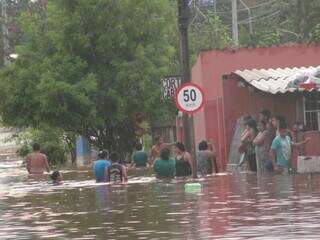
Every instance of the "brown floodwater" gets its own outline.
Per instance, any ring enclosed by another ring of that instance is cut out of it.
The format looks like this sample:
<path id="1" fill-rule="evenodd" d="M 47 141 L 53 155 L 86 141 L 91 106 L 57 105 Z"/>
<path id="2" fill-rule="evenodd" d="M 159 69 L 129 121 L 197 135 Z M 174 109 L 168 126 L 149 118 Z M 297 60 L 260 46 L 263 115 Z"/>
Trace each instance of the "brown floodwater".
<path id="1" fill-rule="evenodd" d="M 47 180 L 47 176 L 41 179 L 28 178 L 24 169 L 19 166 L 19 162 L 6 161 L 0 163 L 0 239 L 153 239 L 284 239 L 320 239 L 320 175 L 266 175 L 258 176 L 254 174 L 238 173 L 217 175 L 198 180 L 202 185 L 202 191 L 191 193 L 185 192 L 184 185 L 186 181 L 157 182 L 153 176 L 151 170 L 134 170 L 130 172 L 129 182 L 124 185 L 116 185 L 96 184 L 93 179 L 91 169 L 63 171 L 64 179 L 64 185 L 54 186 Z"/>

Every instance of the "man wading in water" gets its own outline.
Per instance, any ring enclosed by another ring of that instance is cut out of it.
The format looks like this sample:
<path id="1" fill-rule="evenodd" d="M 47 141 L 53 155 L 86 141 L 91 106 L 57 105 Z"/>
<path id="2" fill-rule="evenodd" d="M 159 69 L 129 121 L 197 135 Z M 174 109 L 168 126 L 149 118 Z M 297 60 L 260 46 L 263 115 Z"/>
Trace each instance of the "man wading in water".
<path id="1" fill-rule="evenodd" d="M 49 174 L 50 170 L 48 162 L 46 155 L 41 153 L 40 150 L 40 146 L 38 143 L 34 143 L 32 147 L 33 148 L 33 152 L 28 155 L 26 159 L 26 167 L 29 174 L 43 174 L 45 169 Z"/>
<path id="2" fill-rule="evenodd" d="M 105 171 L 106 176 L 106 180 L 107 182 L 120 183 L 125 183 L 127 180 L 127 173 L 126 169 L 124 165 L 120 164 L 120 158 L 118 153 L 114 152 L 110 154 L 110 159 L 112 163 L 111 165 L 107 167 Z"/>

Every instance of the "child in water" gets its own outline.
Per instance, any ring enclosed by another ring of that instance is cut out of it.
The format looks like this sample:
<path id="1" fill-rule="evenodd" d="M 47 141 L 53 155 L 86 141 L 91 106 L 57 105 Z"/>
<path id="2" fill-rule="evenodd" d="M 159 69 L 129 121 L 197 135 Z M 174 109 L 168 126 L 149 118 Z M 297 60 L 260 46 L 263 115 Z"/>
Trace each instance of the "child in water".
<path id="1" fill-rule="evenodd" d="M 58 185 L 62 184 L 62 174 L 58 171 L 54 171 L 50 176 L 50 177 L 52 180 L 53 185 Z"/>

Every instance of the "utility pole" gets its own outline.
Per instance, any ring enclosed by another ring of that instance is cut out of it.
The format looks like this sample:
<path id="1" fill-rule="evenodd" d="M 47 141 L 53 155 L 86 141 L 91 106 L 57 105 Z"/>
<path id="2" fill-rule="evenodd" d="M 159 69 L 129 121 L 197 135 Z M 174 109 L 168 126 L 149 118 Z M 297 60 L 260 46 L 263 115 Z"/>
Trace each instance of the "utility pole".
<path id="1" fill-rule="evenodd" d="M 180 66 L 182 79 L 182 83 L 186 83 L 191 81 L 190 67 L 189 62 L 188 34 L 189 14 L 189 0 L 178 0 L 178 26 L 179 30 L 180 50 Z M 190 153 L 194 153 L 194 138 L 193 117 L 187 114 L 183 114 L 184 143 L 186 148 Z M 193 159 L 192 165 L 193 170 L 193 177 L 197 179 L 196 162 L 195 156 Z"/>
<path id="2" fill-rule="evenodd" d="M 8 23 L 7 10 L 7 0 L 1 0 L 1 15 L 2 29 L 3 47 L 3 59 L 4 65 L 6 65 L 10 63 L 9 58 L 9 53 L 10 49 L 9 40 Z"/>
<path id="3" fill-rule="evenodd" d="M 239 42 L 238 35 L 238 23 L 237 6 L 237 0 L 231 0 L 232 2 L 232 31 L 233 43 L 235 47 L 237 47 Z"/>

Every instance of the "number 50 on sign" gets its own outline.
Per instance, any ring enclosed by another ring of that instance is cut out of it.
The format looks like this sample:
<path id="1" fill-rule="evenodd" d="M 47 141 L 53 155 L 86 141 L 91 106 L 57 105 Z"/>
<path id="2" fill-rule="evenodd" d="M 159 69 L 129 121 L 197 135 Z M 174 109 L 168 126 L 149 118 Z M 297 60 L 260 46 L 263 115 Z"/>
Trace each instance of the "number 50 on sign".
<path id="1" fill-rule="evenodd" d="M 202 107 L 204 103 L 204 97 L 203 90 L 197 85 L 193 83 L 187 83 L 182 85 L 181 85 L 177 91 L 176 96 L 176 105 L 179 110 L 186 113 L 194 113 L 200 110 Z"/>

